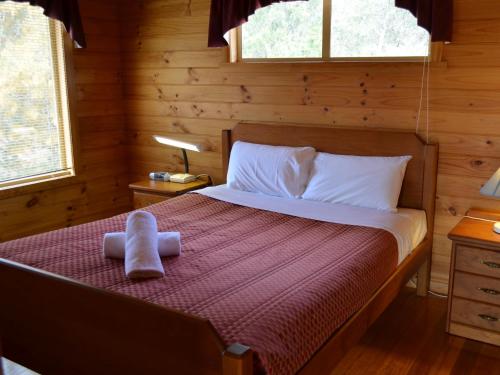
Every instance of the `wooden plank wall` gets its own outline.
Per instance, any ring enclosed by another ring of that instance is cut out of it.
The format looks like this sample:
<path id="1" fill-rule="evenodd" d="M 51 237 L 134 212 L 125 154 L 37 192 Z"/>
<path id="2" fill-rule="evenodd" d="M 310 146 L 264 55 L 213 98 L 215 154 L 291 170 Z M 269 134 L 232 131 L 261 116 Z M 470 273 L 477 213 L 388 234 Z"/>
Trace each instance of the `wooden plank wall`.
<path id="1" fill-rule="evenodd" d="M 177 151 L 154 143 L 152 135 L 158 133 L 186 141 L 201 142 L 209 146 L 210 151 L 190 156 L 194 173 L 210 173 L 218 181 L 222 181 L 220 130 L 231 127 L 240 120 L 287 122 L 333 126 L 415 129 L 420 92 L 422 65 L 413 63 L 255 64 L 227 64 L 227 50 L 206 48 L 209 7 L 209 0 L 145 0 L 129 2 L 122 12 L 122 44 L 125 84 L 125 101 L 132 178 L 142 178 L 150 170 L 181 170 L 181 161 Z M 447 287 L 450 247 L 446 234 L 470 206 L 500 209 L 500 202 L 479 196 L 480 185 L 500 166 L 500 5 L 497 0 L 455 0 L 455 42 L 444 47 L 444 62 L 432 66 L 430 96 L 430 139 L 439 142 L 441 147 L 438 190 L 436 231 L 432 277 L 432 290 L 445 292 Z M 425 122 L 419 132 L 425 137 Z"/>
<path id="2" fill-rule="evenodd" d="M 72 110 L 76 112 L 78 130 L 77 141 L 79 150 L 80 172 L 76 179 L 54 182 L 37 186 L 0 192 L 0 241 L 7 240 L 106 217 L 127 210 L 130 206 L 128 188 L 128 171 L 126 155 L 124 116 L 123 112 L 120 45 L 120 31 L 117 7 L 117 1 L 80 0 L 82 17 L 89 47 L 84 50 L 75 50 L 74 58 L 77 104 Z"/>

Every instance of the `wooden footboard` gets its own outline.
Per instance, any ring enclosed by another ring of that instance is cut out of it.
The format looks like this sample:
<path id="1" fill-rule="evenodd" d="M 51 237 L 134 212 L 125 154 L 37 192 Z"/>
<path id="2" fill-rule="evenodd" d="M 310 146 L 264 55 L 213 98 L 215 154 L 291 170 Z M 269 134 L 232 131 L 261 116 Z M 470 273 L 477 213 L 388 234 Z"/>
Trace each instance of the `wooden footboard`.
<path id="1" fill-rule="evenodd" d="M 73 280 L 6 260 L 0 259 L 0 292 L 1 298 L 0 321 L 0 336 L 4 356 L 35 371 L 45 374 L 159 374 L 240 375 L 252 373 L 252 357 L 249 348 L 236 344 L 226 348 L 210 321 L 172 310 L 134 298 L 89 286 Z"/>
<path id="2" fill-rule="evenodd" d="M 233 344 L 226 348 L 211 323 L 207 320 L 185 314 L 134 298 L 92 287 L 76 281 L 0 258 L 0 278 L 2 305 L 0 312 L 0 337 L 5 357 L 43 374 L 130 374 L 253 375 L 253 357 L 249 347 L 239 344 Z M 325 343 L 299 372 L 300 375 L 329 374 L 342 357 L 363 335 L 368 328 L 393 300 L 408 280 L 429 258 L 432 243 L 428 237 L 405 260 L 374 296 Z"/>

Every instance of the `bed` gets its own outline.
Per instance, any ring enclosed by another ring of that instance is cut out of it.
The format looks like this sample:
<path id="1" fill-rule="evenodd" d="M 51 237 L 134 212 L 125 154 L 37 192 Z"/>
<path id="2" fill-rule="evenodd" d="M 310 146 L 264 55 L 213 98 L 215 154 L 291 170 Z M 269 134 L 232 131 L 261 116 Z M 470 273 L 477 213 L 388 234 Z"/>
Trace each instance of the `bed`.
<path id="1" fill-rule="evenodd" d="M 425 295 L 428 287 L 436 182 L 437 146 L 425 143 L 413 133 L 244 123 L 223 133 L 223 167 L 227 169 L 232 144 L 238 140 L 272 145 L 311 146 L 323 152 L 357 155 L 414 156 L 407 168 L 399 203 L 405 222 L 426 226 L 425 236 L 413 238 L 407 251 L 402 255 L 401 240 L 389 226 L 372 227 L 354 224 L 347 219 L 322 217 L 329 212 L 318 206 L 304 214 L 308 209 L 274 201 L 250 203 L 219 187 L 177 198 L 148 208 L 158 218 L 159 230 L 179 230 L 183 235 L 184 254 L 179 258 L 164 260 L 166 278 L 132 283 L 124 277 L 122 262 L 104 259 L 100 251 L 103 232 L 123 230 L 125 215 L 1 244 L 0 277 L 2 308 L 0 312 L 0 334 L 4 356 L 37 371 L 48 374 L 149 373 L 196 374 L 328 374 L 342 356 L 363 334 L 367 328 L 383 311 L 410 277 L 418 271 L 418 294 Z M 348 213 L 345 217 L 362 216 L 368 221 L 369 215 Z"/>

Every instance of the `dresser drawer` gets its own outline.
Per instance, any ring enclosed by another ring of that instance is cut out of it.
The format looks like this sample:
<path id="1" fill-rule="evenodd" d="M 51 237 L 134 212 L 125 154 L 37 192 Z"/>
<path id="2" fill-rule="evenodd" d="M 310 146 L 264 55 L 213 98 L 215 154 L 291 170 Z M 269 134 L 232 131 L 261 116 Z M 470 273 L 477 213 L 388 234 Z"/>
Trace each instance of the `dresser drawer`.
<path id="1" fill-rule="evenodd" d="M 488 330 L 486 330 L 455 322 L 451 322 L 449 326 L 448 333 L 452 334 L 483 342 L 488 343 L 494 345 L 500 345 L 500 332 L 495 332 Z"/>
<path id="2" fill-rule="evenodd" d="M 498 305 L 500 306 L 500 279 L 491 278 L 464 273 L 457 271 L 454 277 L 453 296 L 455 296 Z"/>
<path id="3" fill-rule="evenodd" d="M 500 253 L 483 249 L 466 246 L 458 244 L 456 247 L 456 262 L 455 269 L 463 271 L 493 277 L 500 278 Z"/>
<path id="4" fill-rule="evenodd" d="M 477 302 L 470 301 L 455 297 L 452 302 L 451 315 L 451 321 L 453 321 L 489 330 L 496 332 L 500 332 L 500 306 L 489 305 Z"/>

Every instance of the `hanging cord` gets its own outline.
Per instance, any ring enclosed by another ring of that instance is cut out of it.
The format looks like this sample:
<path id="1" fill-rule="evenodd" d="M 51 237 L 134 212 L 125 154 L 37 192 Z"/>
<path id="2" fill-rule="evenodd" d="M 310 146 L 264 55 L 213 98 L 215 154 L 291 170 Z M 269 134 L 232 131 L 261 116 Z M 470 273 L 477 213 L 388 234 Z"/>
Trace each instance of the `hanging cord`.
<path id="1" fill-rule="evenodd" d="M 449 297 L 445 294 L 440 293 L 429 290 L 428 289 L 427 294 L 430 295 L 441 298 L 447 298 Z M 417 286 L 418 274 L 417 274 L 409 280 L 409 282 L 415 289 Z"/>
<path id="2" fill-rule="evenodd" d="M 421 81 L 421 85 L 420 96 L 419 105 L 417 113 L 416 128 L 415 132 L 417 135 L 419 131 L 421 114 L 423 104 L 424 90 L 425 80 L 426 70 L 427 56 L 425 56 L 423 62 L 422 74 Z"/>
<path id="3" fill-rule="evenodd" d="M 196 178 L 199 179 L 203 178 L 203 177 L 207 179 L 208 180 L 208 184 L 211 186 L 213 185 L 213 181 L 211 176 L 207 174 L 199 174 L 201 175 L 197 175 Z"/>
<path id="4" fill-rule="evenodd" d="M 420 97 L 418 110 L 417 114 L 416 127 L 415 133 L 418 134 L 420 129 L 420 123 L 422 115 L 423 102 L 424 96 L 424 89 L 425 91 L 426 101 L 425 106 L 426 104 L 426 142 L 429 143 L 429 134 L 430 112 L 429 98 L 430 88 L 430 60 L 429 56 L 425 56 L 423 62 L 422 72 L 421 83 Z M 430 45 L 431 36 L 429 38 L 429 43 Z"/>
<path id="5" fill-rule="evenodd" d="M 448 296 L 444 294 L 439 293 L 431 291 L 430 289 L 428 292 L 429 295 L 433 295 L 433 296 L 445 299 L 449 297 Z"/>
<path id="6" fill-rule="evenodd" d="M 430 57 L 425 55 L 423 62 L 420 98 L 418 111 L 417 118 L 416 130 L 416 134 L 418 134 L 420 125 L 421 114 L 423 105 L 424 87 L 425 85 L 426 107 L 426 142 L 429 143 L 430 139 L 429 131 L 430 121 Z M 445 294 L 442 294 L 428 290 L 426 294 L 445 299 L 449 297 Z M 432 39 L 432 34 L 429 37 L 429 45 Z M 411 281 L 416 285 L 416 281 L 412 279 Z"/>
<path id="7" fill-rule="evenodd" d="M 426 142 L 429 143 L 429 136 L 430 116 L 430 59 L 428 55 L 427 58 L 427 73 L 426 94 Z"/>

